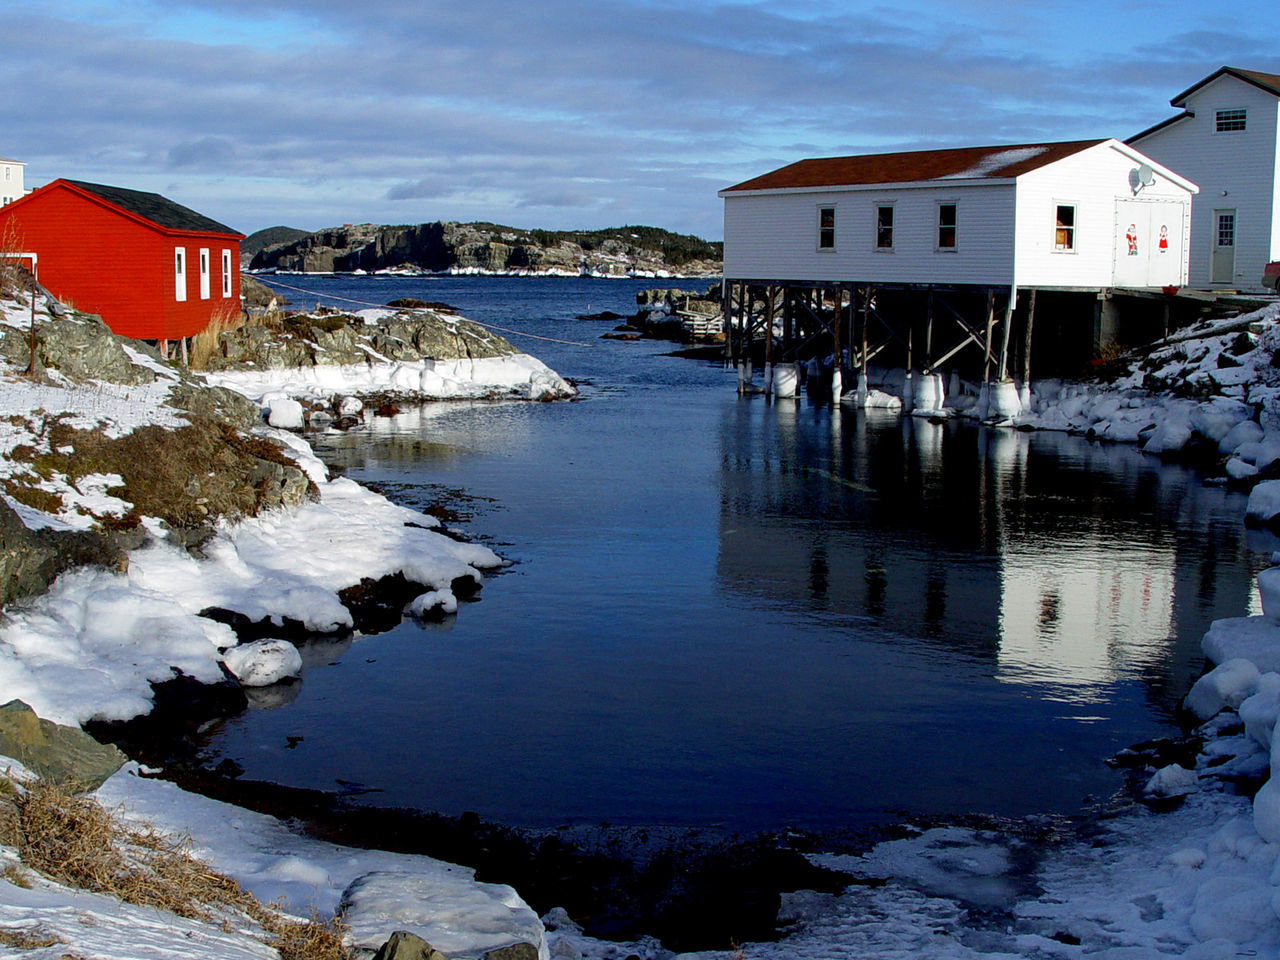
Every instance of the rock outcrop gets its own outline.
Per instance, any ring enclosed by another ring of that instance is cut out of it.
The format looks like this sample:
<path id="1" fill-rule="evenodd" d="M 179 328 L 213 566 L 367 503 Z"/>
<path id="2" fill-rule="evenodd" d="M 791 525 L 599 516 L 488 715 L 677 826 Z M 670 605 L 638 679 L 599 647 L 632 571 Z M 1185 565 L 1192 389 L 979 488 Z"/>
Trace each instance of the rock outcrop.
<path id="1" fill-rule="evenodd" d="M 629 227 L 597 231 L 556 232 L 520 229 L 485 223 L 436 222 L 401 226 L 363 224 L 329 228 L 289 243 L 273 245 L 258 252 L 251 261 L 251 269 L 303 272 L 374 272 L 378 271 L 587 274 L 612 275 L 709 275 L 721 271 L 722 245 L 653 228 Z"/>
<path id="2" fill-rule="evenodd" d="M 363 318 L 322 308 L 313 313 L 289 315 L 267 324 L 254 323 L 220 334 L 213 354 L 204 363 L 209 371 L 345 365 L 380 360 L 398 362 L 426 359 L 441 360 L 474 359 L 514 355 L 517 351 L 507 340 L 464 318 L 435 309 L 402 309 L 375 323 L 366 323 Z"/>
<path id="3" fill-rule="evenodd" d="M 42 719 L 22 700 L 12 700 L 0 706 L 0 754 L 17 760 L 43 780 L 77 790 L 91 790 L 99 786 L 129 759 L 116 747 L 100 743 L 77 728 L 61 725 Z"/>

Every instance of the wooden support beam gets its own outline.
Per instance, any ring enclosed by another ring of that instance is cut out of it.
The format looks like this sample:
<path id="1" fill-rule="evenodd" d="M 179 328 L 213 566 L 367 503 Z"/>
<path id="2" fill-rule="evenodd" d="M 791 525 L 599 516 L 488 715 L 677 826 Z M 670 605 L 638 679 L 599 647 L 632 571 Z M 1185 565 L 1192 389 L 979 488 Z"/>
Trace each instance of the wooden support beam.
<path id="1" fill-rule="evenodd" d="M 1002 338 L 999 362 L 999 381 L 1007 380 L 1009 341 L 1013 317 L 1018 295 L 1016 286 L 1011 286 L 1003 320 Z"/>
<path id="2" fill-rule="evenodd" d="M 1023 364 L 1023 380 L 1024 388 L 1029 389 L 1031 378 L 1031 361 L 1032 333 L 1035 313 L 1036 297 L 1036 289 L 1032 288 L 1029 293 L 1024 335 Z"/>
<path id="3" fill-rule="evenodd" d="M 992 361 L 992 347 L 994 320 L 994 290 L 988 287 L 987 294 L 987 302 L 984 347 L 985 352 L 983 382 L 989 384 Z"/>

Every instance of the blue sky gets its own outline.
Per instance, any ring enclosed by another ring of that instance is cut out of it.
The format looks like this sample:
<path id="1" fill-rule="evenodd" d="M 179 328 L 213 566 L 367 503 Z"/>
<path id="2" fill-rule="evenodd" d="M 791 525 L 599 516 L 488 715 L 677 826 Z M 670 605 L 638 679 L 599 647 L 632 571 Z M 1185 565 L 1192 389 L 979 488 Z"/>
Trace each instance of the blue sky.
<path id="1" fill-rule="evenodd" d="M 25 161 L 28 187 L 63 176 L 159 192 L 245 232 L 280 223 L 311 229 L 348 222 L 401 223 L 482 219 L 526 227 L 569 228 L 645 223 L 718 239 L 722 228 L 718 189 L 803 157 L 922 148 L 1130 135 L 1172 113 L 1168 99 L 1224 64 L 1280 74 L 1275 2 L 1028 2 L 901 0 L 897 2 L 626 0 L 508 2 L 504 0 L 43 0 L 39 3 L 0 0 L 6 29 L 0 33 L 0 80 L 13 95 L 0 102 L 0 155 Z"/>

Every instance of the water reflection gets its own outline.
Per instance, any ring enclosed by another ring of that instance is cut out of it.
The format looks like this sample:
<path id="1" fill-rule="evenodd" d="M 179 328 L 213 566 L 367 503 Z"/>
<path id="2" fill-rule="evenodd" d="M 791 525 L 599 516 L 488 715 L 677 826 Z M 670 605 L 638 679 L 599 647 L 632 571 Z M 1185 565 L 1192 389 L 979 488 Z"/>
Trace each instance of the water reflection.
<path id="1" fill-rule="evenodd" d="M 803 605 L 846 636 L 888 642 L 924 640 L 985 664 L 1002 683 L 1035 685 L 1041 697 L 1080 704 L 1105 701 L 1118 681 L 1140 677 L 1168 712 L 1200 667 L 1198 640 L 1209 621 L 1257 607 L 1250 574 L 1263 565 L 1265 544 L 1242 526 L 1243 495 L 1201 483 L 1191 470 L 1161 464 L 1132 447 L 1098 444 L 1060 434 L 989 430 L 955 422 L 936 423 L 875 412 L 836 414 L 798 402 L 743 402 L 725 410 L 720 427 L 721 469 L 719 580 L 769 607 Z"/>

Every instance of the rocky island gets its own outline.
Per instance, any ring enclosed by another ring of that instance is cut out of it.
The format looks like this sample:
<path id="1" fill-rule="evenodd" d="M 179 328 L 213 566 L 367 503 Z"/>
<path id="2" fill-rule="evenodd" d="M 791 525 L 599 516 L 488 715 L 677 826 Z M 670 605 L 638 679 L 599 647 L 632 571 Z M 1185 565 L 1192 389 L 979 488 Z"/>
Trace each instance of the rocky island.
<path id="1" fill-rule="evenodd" d="M 529 230 L 488 223 L 431 222 L 414 225 L 350 224 L 321 230 L 263 247 L 251 258 L 250 270 L 313 273 L 420 273 L 627 276 L 717 276 L 722 268 L 723 244 L 651 227 L 631 226 L 590 231 Z M 285 235 L 282 228 L 269 228 L 270 238 Z M 247 248 L 257 248 L 256 234 L 245 240 Z"/>

